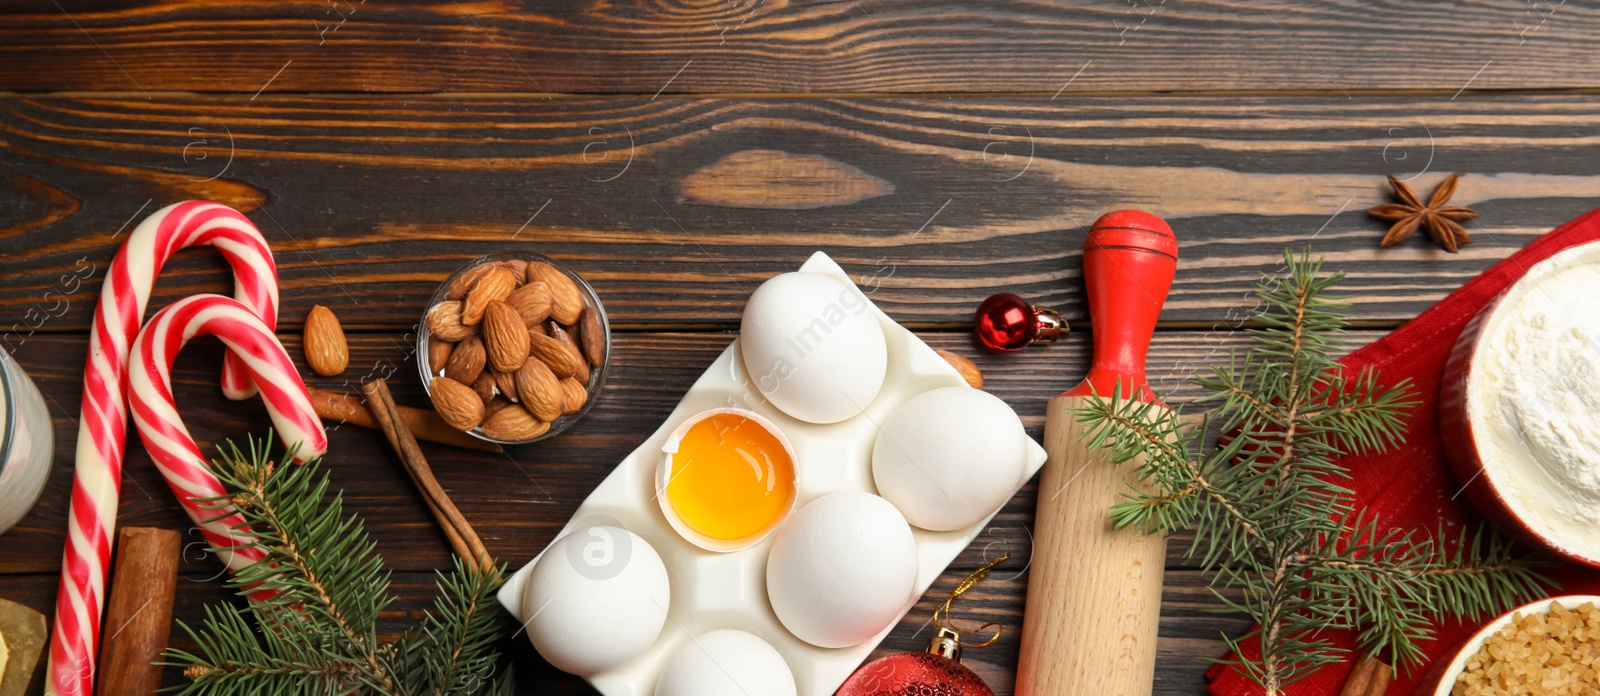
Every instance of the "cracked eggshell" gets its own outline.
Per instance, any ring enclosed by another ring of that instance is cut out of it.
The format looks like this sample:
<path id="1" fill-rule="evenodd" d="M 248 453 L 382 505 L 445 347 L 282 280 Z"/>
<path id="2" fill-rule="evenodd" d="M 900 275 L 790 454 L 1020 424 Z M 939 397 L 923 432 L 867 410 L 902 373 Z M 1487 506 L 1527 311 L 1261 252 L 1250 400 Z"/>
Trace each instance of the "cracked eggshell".
<path id="1" fill-rule="evenodd" d="M 1028 470 L 1030 450 L 1022 422 L 1008 404 L 992 394 L 964 386 L 931 389 L 906 401 L 884 420 L 872 452 L 873 479 L 880 495 L 893 504 L 913 526 L 933 531 L 948 531 L 970 527 L 992 514 L 1008 501 Z"/>
<path id="2" fill-rule="evenodd" d="M 670 657 L 657 682 L 653 696 L 796 696 L 797 688 L 790 668 L 780 653 L 765 640 L 747 632 L 729 629 L 721 629 L 707 632 L 681 644 Z"/>
<path id="3" fill-rule="evenodd" d="M 523 590 L 522 606 L 533 615 L 526 622 L 527 632 L 538 653 L 554 666 L 566 672 L 587 677 L 621 667 L 640 655 L 655 642 L 665 623 L 670 600 L 669 578 L 661 557 L 646 540 L 622 528 L 595 525 L 577 530 L 553 542 L 539 558 Z"/>
<path id="4" fill-rule="evenodd" d="M 854 288 L 820 274 L 795 272 L 777 275 L 764 283 L 751 295 L 741 319 L 740 351 L 746 370 L 758 391 L 786 414 L 804 421 L 824 424 L 842 421 L 860 414 L 876 397 L 887 374 L 887 346 L 883 331 L 868 301 Z"/>
<path id="5" fill-rule="evenodd" d="M 840 648 L 863 643 L 889 627 L 906 607 L 913 593 L 917 572 L 916 542 L 910 526 L 893 504 L 873 494 L 858 491 L 843 491 L 820 497 L 795 512 L 774 537 L 767 563 L 766 578 L 769 600 L 780 622 L 799 639 L 822 648 Z"/>

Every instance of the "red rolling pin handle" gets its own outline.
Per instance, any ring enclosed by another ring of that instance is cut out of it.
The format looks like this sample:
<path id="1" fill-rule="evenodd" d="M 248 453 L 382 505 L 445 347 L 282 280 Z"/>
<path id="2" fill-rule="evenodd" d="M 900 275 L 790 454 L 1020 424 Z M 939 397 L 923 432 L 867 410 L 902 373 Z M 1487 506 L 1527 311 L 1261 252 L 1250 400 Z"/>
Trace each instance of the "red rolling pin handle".
<path id="1" fill-rule="evenodd" d="M 1142 211 L 1122 210 L 1105 214 L 1094 223 L 1085 242 L 1084 268 L 1094 347 L 1092 364 L 1085 381 L 1062 395 L 1109 397 L 1120 383 L 1125 394 L 1146 402 L 1160 403 L 1149 387 L 1145 372 L 1146 355 L 1160 311 L 1172 283 L 1177 263 L 1177 241 L 1169 225 L 1157 216 Z"/>

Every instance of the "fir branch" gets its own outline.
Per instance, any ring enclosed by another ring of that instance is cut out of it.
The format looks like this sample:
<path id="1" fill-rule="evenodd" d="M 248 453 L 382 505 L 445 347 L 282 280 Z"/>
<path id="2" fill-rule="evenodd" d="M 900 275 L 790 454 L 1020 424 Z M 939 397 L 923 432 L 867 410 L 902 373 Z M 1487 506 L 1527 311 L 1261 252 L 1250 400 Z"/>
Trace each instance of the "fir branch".
<path id="1" fill-rule="evenodd" d="M 1344 657 L 1323 635 L 1328 630 L 1357 630 L 1364 651 L 1389 654 L 1399 667 L 1418 665 L 1435 616 L 1471 617 L 1496 612 L 1538 595 L 1547 580 L 1538 573 L 1542 558 L 1515 556 L 1511 545 L 1486 529 L 1444 551 L 1434 539 L 1382 527 L 1339 482 L 1350 477 L 1338 459 L 1353 452 L 1380 452 L 1403 441 L 1406 416 L 1417 403 L 1407 381 L 1385 386 L 1372 368 L 1348 374 L 1331 355 L 1346 328 L 1343 298 L 1328 293 L 1344 274 L 1322 274 L 1320 260 L 1285 252 L 1286 273 L 1279 277 L 1264 276 L 1256 291 L 1261 301 L 1249 351 L 1193 381 L 1209 393 L 1200 400 L 1214 408 L 1196 427 L 1188 427 L 1180 413 L 1124 397 L 1120 389 L 1108 397 L 1095 396 L 1075 414 L 1091 446 L 1103 448 L 1114 465 L 1139 460 L 1133 474 L 1138 481 L 1108 513 L 1115 526 L 1165 534 L 1192 529 L 1195 538 L 1188 552 L 1211 578 L 1211 591 L 1227 610 L 1252 616 L 1258 626 L 1245 636 L 1259 639 L 1259 660 L 1229 662 L 1275 696 L 1293 682 Z M 1203 451 L 1201 440 L 1214 421 L 1229 435 Z M 1236 655 L 1240 644 L 1227 638 Z"/>
<path id="2" fill-rule="evenodd" d="M 390 576 L 360 520 L 343 512 L 341 494 L 329 494 L 328 478 L 320 472 L 320 461 L 292 466 L 292 452 L 272 460 L 265 443 L 250 439 L 247 453 L 228 443 L 210 467 L 232 494 L 200 501 L 223 517 L 236 511 L 256 539 L 246 546 L 263 552 L 263 559 L 238 571 L 227 585 L 253 600 L 247 608 L 208 607 L 199 631 L 179 622 L 200 648 L 198 654 L 170 648 L 167 665 L 180 667 L 191 682 L 175 689 L 183 694 L 431 694 L 510 693 L 507 674 L 490 684 L 499 656 L 493 644 L 506 633 L 507 618 L 492 597 L 503 581 L 503 569 L 482 570 L 457 563 L 452 575 L 441 574 L 435 611 L 428 612 L 420 629 L 411 630 L 395 643 L 380 644 L 376 631 L 377 616 L 391 603 Z M 211 548 L 221 556 L 230 550 Z"/>

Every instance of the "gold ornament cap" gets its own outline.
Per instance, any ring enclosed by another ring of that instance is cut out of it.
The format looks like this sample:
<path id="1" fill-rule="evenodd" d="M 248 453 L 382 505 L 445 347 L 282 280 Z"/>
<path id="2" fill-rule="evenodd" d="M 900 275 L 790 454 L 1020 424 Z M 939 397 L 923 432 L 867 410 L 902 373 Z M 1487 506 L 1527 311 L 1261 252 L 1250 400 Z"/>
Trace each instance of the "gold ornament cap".
<path id="1" fill-rule="evenodd" d="M 930 641 L 926 650 L 927 653 L 946 658 L 956 662 L 960 662 L 962 653 L 962 645 L 959 633 L 949 628 L 940 627 Z"/>

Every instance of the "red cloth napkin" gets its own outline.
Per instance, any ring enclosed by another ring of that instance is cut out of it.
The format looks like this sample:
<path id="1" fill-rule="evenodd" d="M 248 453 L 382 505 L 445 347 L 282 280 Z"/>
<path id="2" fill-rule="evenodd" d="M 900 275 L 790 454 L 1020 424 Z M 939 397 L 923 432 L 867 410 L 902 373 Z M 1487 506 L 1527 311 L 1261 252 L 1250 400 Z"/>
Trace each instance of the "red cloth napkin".
<path id="1" fill-rule="evenodd" d="M 1348 483 L 1358 501 L 1395 527 L 1415 529 L 1427 535 L 1444 523 L 1447 533 L 1474 530 L 1482 518 L 1464 495 L 1456 495 L 1461 488 L 1447 465 L 1438 429 L 1437 398 L 1446 357 L 1464 325 L 1490 300 L 1520 277 L 1533 264 L 1567 248 L 1600 239 L 1600 209 L 1576 219 L 1543 236 L 1475 278 L 1394 332 L 1344 358 L 1341 363 L 1353 369 L 1374 366 L 1385 384 L 1409 377 L 1421 402 L 1411 419 L 1405 444 L 1379 455 L 1347 458 L 1344 462 L 1353 477 Z M 1352 665 L 1350 661 L 1324 668 L 1288 688 L 1294 696 L 1336 695 L 1343 686 Z M 1477 623 L 1450 622 L 1436 627 L 1436 640 L 1421 644 L 1430 662 L 1451 657 L 1478 627 Z M 1545 573 L 1560 584 L 1559 594 L 1600 594 L 1600 571 L 1575 564 L 1564 564 Z M 1264 691 L 1232 668 L 1217 664 L 1208 673 L 1212 696 L 1253 696 Z M 1426 676 L 1431 665 L 1398 673 L 1388 692 L 1392 696 L 1411 694 L 1418 680 Z M 1336 646 L 1352 650 L 1357 646 L 1352 632 L 1336 632 L 1328 636 Z M 1246 653 L 1254 653 L 1257 643 L 1253 640 L 1241 646 Z"/>

